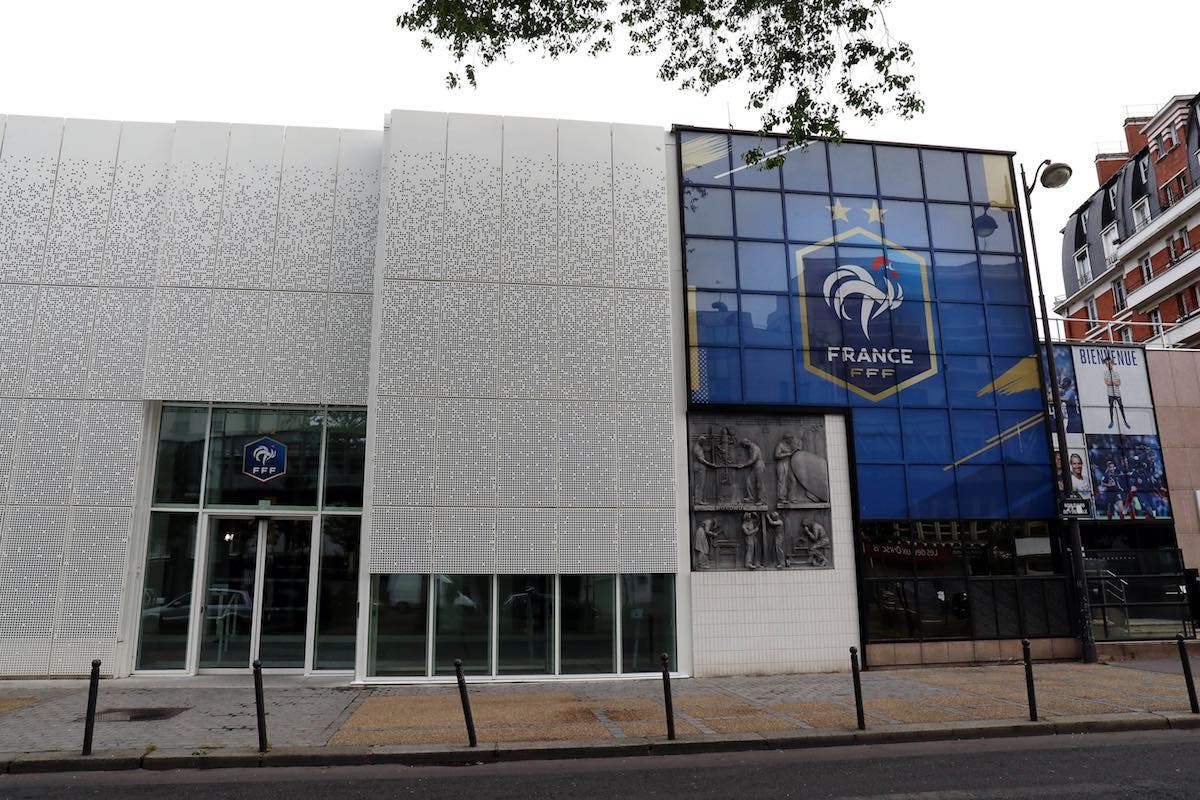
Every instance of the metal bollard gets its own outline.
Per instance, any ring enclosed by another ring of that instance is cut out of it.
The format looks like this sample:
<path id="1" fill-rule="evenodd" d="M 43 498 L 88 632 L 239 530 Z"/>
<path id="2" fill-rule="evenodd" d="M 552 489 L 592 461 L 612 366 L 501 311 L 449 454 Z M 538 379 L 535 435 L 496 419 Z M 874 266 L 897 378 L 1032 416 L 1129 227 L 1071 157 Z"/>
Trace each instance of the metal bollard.
<path id="1" fill-rule="evenodd" d="M 260 659 L 252 662 L 254 685 L 259 747 L 259 752 L 263 753 L 267 752 L 268 748 L 262 676 L 262 667 Z"/>
<path id="2" fill-rule="evenodd" d="M 1030 649 L 1030 643 L 1028 639 L 1022 639 L 1023 655 L 1029 712 L 1030 721 L 1037 722 L 1038 720 L 1037 708 Z"/>
<path id="3" fill-rule="evenodd" d="M 97 702 L 101 660 L 92 660 L 85 723 L 84 739 L 82 750 L 82 755 L 87 756 L 92 754 L 93 736 Z"/>
<path id="4" fill-rule="evenodd" d="M 669 655 L 663 652 L 660 657 L 662 666 L 662 674 L 664 694 L 664 700 L 666 715 L 668 740 L 673 740 L 676 738 L 672 696 L 669 669 Z"/>
<path id="5" fill-rule="evenodd" d="M 855 698 L 857 721 L 857 726 L 859 730 L 865 730 L 865 719 L 858 652 L 858 648 L 852 646 L 850 649 L 853 683 Z"/>
<path id="6" fill-rule="evenodd" d="M 1183 672 L 1189 697 L 1191 712 L 1195 714 L 1200 714 L 1200 704 L 1197 699 L 1197 695 L 1189 658 L 1186 649 L 1184 636 L 1181 634 L 1177 634 L 1177 643 Z"/>
<path id="7" fill-rule="evenodd" d="M 473 748 L 477 746 L 477 741 L 475 727 L 471 710 L 461 659 L 456 659 L 454 663 L 462 706 L 469 739 L 469 746 Z"/>

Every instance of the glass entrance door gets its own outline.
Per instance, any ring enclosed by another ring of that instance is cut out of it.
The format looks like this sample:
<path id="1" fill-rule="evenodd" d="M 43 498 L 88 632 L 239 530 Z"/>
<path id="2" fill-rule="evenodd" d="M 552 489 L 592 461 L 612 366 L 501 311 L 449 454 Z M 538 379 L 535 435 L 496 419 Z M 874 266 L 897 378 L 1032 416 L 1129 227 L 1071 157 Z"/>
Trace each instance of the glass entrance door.
<path id="1" fill-rule="evenodd" d="M 311 561 L 312 527 L 309 519 L 251 518 L 211 518 L 208 532 L 203 604 L 201 614 L 198 668 L 203 669 L 247 668 L 258 657 L 265 667 L 304 668 L 306 655 L 309 569 Z"/>

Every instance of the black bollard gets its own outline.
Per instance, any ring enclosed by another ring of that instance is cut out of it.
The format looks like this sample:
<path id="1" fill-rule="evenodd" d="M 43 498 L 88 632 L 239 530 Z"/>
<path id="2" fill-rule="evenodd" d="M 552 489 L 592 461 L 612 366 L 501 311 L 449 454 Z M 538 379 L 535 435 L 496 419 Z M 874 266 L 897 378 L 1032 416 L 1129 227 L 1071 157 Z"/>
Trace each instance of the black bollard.
<path id="1" fill-rule="evenodd" d="M 1186 649 L 1184 636 L 1181 634 L 1177 634 L 1177 643 L 1183 672 L 1189 697 L 1191 712 L 1195 714 L 1200 714 L 1200 704 L 1197 699 L 1197 695 L 1189 658 Z"/>
<path id="2" fill-rule="evenodd" d="M 1030 649 L 1030 643 L 1028 639 L 1022 639 L 1023 655 L 1029 712 L 1030 721 L 1037 722 L 1038 720 L 1037 708 Z"/>
<path id="3" fill-rule="evenodd" d="M 259 745 L 259 752 L 263 753 L 267 752 L 268 748 L 262 676 L 262 669 L 261 660 L 252 661 Z"/>
<path id="4" fill-rule="evenodd" d="M 865 722 L 859 660 L 857 647 L 852 646 L 850 649 L 853 684 L 855 697 L 857 721 L 858 730 L 865 730 Z"/>
<path id="5" fill-rule="evenodd" d="M 456 659 L 454 663 L 463 711 L 469 739 L 469 746 L 473 748 L 477 746 L 476 732 L 470 705 L 461 659 Z"/>
<path id="6" fill-rule="evenodd" d="M 87 756 L 92 754 L 93 736 L 97 702 L 101 660 L 92 660 L 85 723 L 84 739 L 82 750 L 82 755 Z"/>
<path id="7" fill-rule="evenodd" d="M 669 655 L 663 652 L 660 657 L 662 666 L 662 674 L 667 727 L 667 735 L 669 740 L 673 740 L 676 738 L 671 687 L 669 669 Z"/>

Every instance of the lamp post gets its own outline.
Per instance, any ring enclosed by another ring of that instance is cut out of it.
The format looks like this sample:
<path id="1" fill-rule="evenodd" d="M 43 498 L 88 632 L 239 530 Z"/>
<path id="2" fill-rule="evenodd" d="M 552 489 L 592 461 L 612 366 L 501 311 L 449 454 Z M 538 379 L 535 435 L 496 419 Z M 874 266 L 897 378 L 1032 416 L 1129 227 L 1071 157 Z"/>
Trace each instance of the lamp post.
<path id="1" fill-rule="evenodd" d="M 1069 491 L 1072 485 L 1066 436 L 1066 423 L 1060 396 L 1059 384 L 1034 229 L 1032 222 L 1031 197 L 1041 172 L 1041 185 L 1047 188 L 1059 188 L 1071 178 L 1072 170 L 1068 165 L 1047 160 L 1040 164 L 1034 174 L 1034 184 L 1027 183 L 1024 165 L 1020 166 L 1034 271 L 1036 277 L 1051 392 L 1052 414 L 1055 420 L 1058 443 L 1059 475 L 1063 493 Z M 1087 663 L 1095 663 L 1098 659 L 1091 623 L 1091 616 L 1079 522 L 1077 518 L 1071 517 L 1068 524 L 1069 545 L 1072 556 L 1072 569 L 1083 660 Z"/>

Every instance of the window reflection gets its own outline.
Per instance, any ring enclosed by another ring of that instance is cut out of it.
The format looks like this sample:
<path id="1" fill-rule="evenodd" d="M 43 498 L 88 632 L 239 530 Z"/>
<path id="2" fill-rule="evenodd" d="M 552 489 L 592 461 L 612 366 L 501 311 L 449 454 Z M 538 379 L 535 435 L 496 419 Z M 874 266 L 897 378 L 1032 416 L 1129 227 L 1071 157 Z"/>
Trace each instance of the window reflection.
<path id="1" fill-rule="evenodd" d="M 151 517 L 143 585 L 137 670 L 182 669 L 186 667 L 187 637 L 190 619 L 197 522 L 195 515 L 155 512 Z"/>

